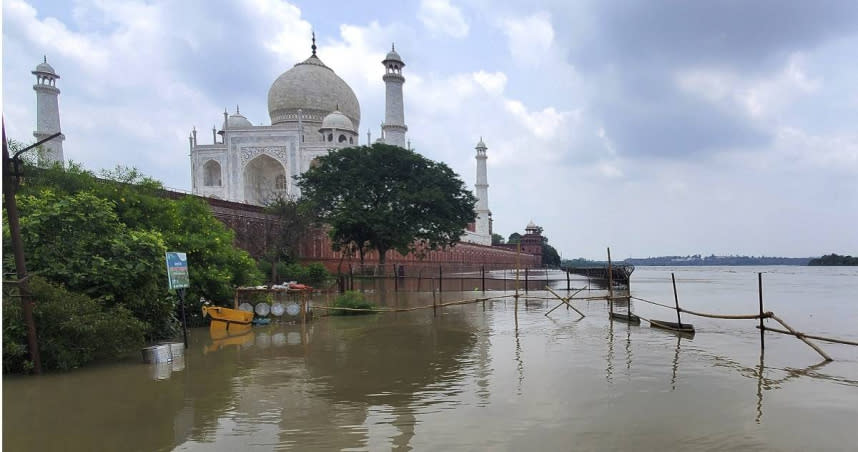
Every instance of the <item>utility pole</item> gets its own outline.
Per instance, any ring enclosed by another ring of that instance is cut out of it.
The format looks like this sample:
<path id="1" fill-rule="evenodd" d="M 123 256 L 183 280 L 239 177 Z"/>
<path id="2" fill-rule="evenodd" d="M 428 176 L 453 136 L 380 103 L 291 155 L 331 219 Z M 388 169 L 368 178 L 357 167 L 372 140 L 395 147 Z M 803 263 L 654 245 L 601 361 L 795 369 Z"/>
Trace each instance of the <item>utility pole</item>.
<path id="1" fill-rule="evenodd" d="M 24 320 L 27 328 L 28 350 L 35 374 L 41 374 L 41 366 L 35 324 L 33 316 L 34 304 L 29 290 L 28 277 L 21 236 L 18 211 L 15 196 L 20 177 L 19 170 L 20 163 L 19 156 L 25 152 L 30 150 L 61 135 L 59 132 L 19 151 L 10 158 L 5 130 L 5 117 L 2 121 L 2 147 L 3 195 L 8 219 L 17 275 L 17 284 L 21 298 Z"/>

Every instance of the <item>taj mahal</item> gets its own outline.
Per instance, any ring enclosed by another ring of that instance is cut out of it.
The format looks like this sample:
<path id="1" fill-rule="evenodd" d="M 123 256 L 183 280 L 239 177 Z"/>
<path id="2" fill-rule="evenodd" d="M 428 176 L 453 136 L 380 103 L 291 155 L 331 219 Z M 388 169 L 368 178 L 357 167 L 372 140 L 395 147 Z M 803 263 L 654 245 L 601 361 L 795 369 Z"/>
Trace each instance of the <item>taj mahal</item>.
<path id="1" fill-rule="evenodd" d="M 236 108 L 234 113 L 224 112 L 221 130 L 212 129 L 212 141 L 209 145 L 198 142 L 196 128 L 189 135 L 192 192 L 196 195 L 250 204 L 263 205 L 279 197 L 300 197 L 300 190 L 293 178 L 308 170 L 316 158 L 327 154 L 330 150 L 360 145 L 359 132 L 361 114 L 359 101 L 350 86 L 319 58 L 314 36 L 309 57 L 280 75 L 272 84 L 268 93 L 268 107 L 271 125 L 254 125 Z M 392 45 L 382 63 L 384 70 L 382 77 L 386 90 L 384 122 L 381 127 L 381 136 L 375 141 L 405 148 L 410 146 L 406 138 L 403 89 L 405 63 Z M 477 174 L 475 188 L 477 219 L 464 233 L 462 241 L 491 246 L 491 214 L 488 208 L 488 188 L 486 170 L 486 146 L 481 139 L 476 147 Z M 370 144 L 371 136 L 368 131 L 365 144 Z"/>
<path id="2" fill-rule="evenodd" d="M 198 196 L 253 205 L 262 205 L 281 197 L 296 198 L 301 196 L 294 177 L 308 170 L 315 160 L 332 150 L 359 145 L 360 103 L 351 87 L 319 58 L 313 35 L 310 57 L 282 73 L 271 85 L 267 96 L 271 125 L 253 125 L 237 108 L 233 114 L 224 110 L 221 130 L 213 129 L 211 144 L 198 143 L 197 130 L 193 129 L 189 136 L 192 193 Z M 385 114 L 380 137 L 375 141 L 410 149 L 406 136 L 409 127 L 405 124 L 403 88 L 405 63 L 392 45 L 382 63 L 384 70 L 381 78 L 385 85 Z M 56 82 L 60 77 L 46 59 L 31 72 L 36 76 L 37 126 L 34 135 L 37 139 L 46 138 L 61 131 Z M 475 220 L 463 231 L 462 242 L 490 246 L 492 229 L 491 213 L 488 207 L 488 188 L 486 167 L 487 147 L 481 137 L 476 146 Z M 64 163 L 63 146 L 64 135 L 60 134 L 42 145 L 44 163 Z M 371 145 L 371 136 L 368 131 L 364 144 Z"/>

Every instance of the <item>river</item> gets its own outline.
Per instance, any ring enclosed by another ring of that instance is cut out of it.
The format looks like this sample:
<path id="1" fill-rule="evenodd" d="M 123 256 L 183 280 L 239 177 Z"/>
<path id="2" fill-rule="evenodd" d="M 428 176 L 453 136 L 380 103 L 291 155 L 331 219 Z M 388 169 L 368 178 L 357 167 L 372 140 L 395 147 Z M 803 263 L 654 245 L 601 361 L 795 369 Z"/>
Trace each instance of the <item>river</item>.
<path id="1" fill-rule="evenodd" d="M 642 325 L 610 322 L 605 301 L 574 301 L 586 318 L 564 307 L 544 315 L 558 303 L 546 292 L 529 292 L 534 301 L 520 302 L 517 316 L 512 298 L 440 309 L 436 318 L 431 309 L 365 316 L 319 318 L 306 325 L 256 326 L 250 334 L 224 342 L 211 340 L 207 328 L 193 329 L 184 361 L 158 367 L 143 364 L 137 355 L 121 362 L 35 377 L 8 377 L 3 380 L 3 449 L 10 451 L 62 451 L 407 450 L 853 450 L 858 449 L 858 347 L 817 342 L 835 361 L 825 364 L 811 348 L 793 337 L 766 332 L 764 355 L 760 350 L 760 336 L 753 320 L 722 320 L 684 316 L 681 321 L 694 324 L 698 332 L 692 339 Z M 765 307 L 802 332 L 858 341 L 858 267 L 639 267 L 632 276 L 631 293 L 636 297 L 673 305 L 670 272 L 675 272 L 680 305 L 690 310 L 728 314 L 752 314 L 758 311 L 757 272 L 763 272 Z M 386 306 L 431 306 L 432 293 L 371 293 Z M 630 308 L 644 318 L 675 321 L 675 312 L 633 300 Z M 443 302 L 479 297 L 481 292 L 443 292 Z M 601 295 L 600 290 L 583 290 L 578 296 Z M 576 278 L 571 285 L 582 288 L 587 283 Z M 512 292 L 488 291 L 488 297 Z M 565 295 L 566 281 L 556 283 Z"/>

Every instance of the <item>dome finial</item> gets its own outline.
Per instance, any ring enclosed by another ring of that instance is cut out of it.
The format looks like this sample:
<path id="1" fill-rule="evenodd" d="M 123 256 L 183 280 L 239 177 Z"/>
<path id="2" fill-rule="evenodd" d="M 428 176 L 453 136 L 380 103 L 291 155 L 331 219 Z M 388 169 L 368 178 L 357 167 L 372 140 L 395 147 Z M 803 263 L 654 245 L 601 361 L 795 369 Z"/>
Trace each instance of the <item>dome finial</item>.
<path id="1" fill-rule="evenodd" d="M 236 104 L 236 114 L 240 114 L 239 106 L 240 105 Z"/>
<path id="2" fill-rule="evenodd" d="M 46 55 L 43 55 L 43 62 L 46 63 Z"/>
<path id="3" fill-rule="evenodd" d="M 312 35 L 312 47 L 311 45 L 312 52 L 312 56 L 316 56 L 316 49 L 317 49 L 315 36 L 315 32 L 313 30 Z"/>
<path id="4" fill-rule="evenodd" d="M 394 50 L 395 52 L 395 43 L 392 42 L 391 48 L 393 52 Z"/>

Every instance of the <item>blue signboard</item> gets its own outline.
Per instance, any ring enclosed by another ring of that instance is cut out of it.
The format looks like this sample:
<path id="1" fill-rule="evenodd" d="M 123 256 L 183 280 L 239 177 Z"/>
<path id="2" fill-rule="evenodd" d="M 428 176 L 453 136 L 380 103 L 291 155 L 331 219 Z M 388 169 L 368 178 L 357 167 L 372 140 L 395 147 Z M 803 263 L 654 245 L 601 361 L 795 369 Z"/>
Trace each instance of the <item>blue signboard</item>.
<path id="1" fill-rule="evenodd" d="M 189 288 L 189 280 L 188 265 L 186 253 L 176 252 L 166 252 L 166 259 L 168 279 L 169 289 Z"/>

